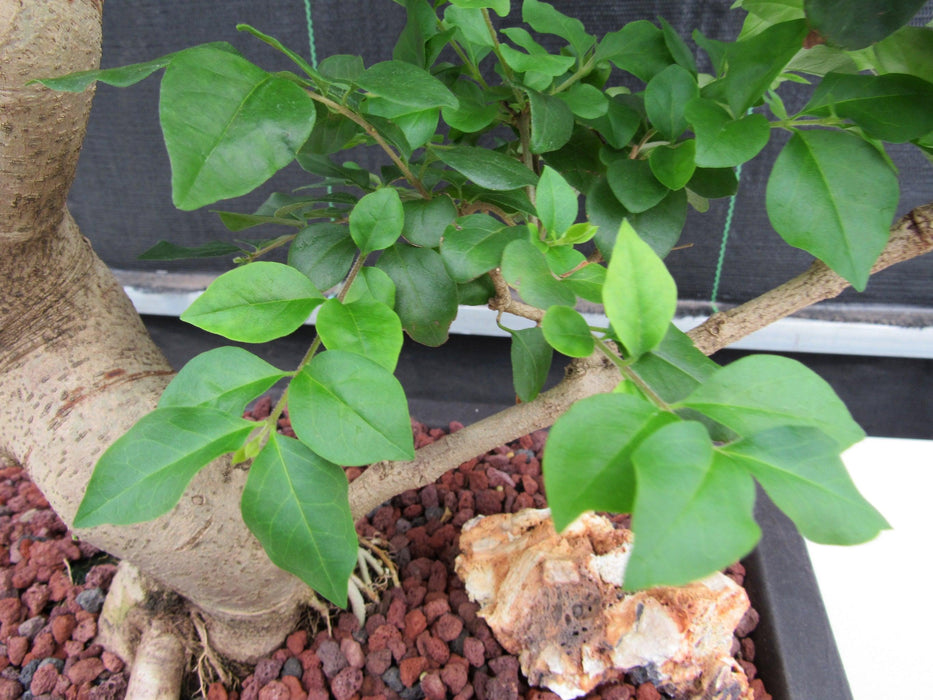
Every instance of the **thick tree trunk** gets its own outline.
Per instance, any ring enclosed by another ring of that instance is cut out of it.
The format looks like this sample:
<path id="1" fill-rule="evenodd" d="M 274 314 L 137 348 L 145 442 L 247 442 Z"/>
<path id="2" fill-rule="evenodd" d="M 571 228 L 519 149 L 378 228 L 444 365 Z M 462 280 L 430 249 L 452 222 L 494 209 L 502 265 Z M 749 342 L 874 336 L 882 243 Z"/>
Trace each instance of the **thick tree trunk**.
<path id="1" fill-rule="evenodd" d="M 24 466 L 60 516 L 70 524 L 99 453 L 155 405 L 171 374 L 171 368 L 151 341 L 133 307 L 105 265 L 96 256 L 65 208 L 65 197 L 73 177 L 92 94 L 61 94 L 27 83 L 30 79 L 97 67 L 100 51 L 100 6 L 91 0 L 64 2 L 25 0 L 0 3 L 0 281 L 0 453 Z M 308 589 L 294 577 L 273 566 L 241 520 L 238 504 L 246 473 L 220 460 L 201 471 L 174 511 L 155 521 L 129 527 L 101 527 L 78 532 L 85 541 L 133 563 L 152 578 L 187 598 L 206 614 L 212 644 L 227 655 L 242 659 L 259 656 L 277 645 L 293 625 Z"/>

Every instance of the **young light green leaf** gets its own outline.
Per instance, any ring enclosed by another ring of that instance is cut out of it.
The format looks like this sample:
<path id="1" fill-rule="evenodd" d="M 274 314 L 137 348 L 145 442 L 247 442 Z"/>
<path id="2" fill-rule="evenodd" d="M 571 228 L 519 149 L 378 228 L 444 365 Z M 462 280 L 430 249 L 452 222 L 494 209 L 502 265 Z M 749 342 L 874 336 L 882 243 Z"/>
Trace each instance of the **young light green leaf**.
<path id="1" fill-rule="evenodd" d="M 552 306 L 546 312 L 542 320 L 542 330 L 549 345 L 562 354 L 571 357 L 587 357 L 592 354 L 595 348 L 595 342 L 586 320 L 577 312 L 573 309 L 565 306 Z"/>
<path id="2" fill-rule="evenodd" d="M 221 275 L 179 316 L 183 320 L 209 332 L 218 334 L 235 341 L 257 343 L 266 342 L 289 334 L 302 325 L 316 306 L 324 301 L 322 294 L 306 276 L 294 268 L 280 263 L 261 261 L 236 268 Z"/>
<path id="3" fill-rule="evenodd" d="M 351 268 L 357 249 L 346 225 L 327 222 L 318 222 L 310 225 L 299 232 L 289 248 L 287 262 L 306 275 L 317 289 L 328 290 L 342 281 Z"/>
<path id="4" fill-rule="evenodd" d="M 700 98 L 690 102 L 685 109 L 685 116 L 696 135 L 696 165 L 707 168 L 726 168 L 739 165 L 753 158 L 764 148 L 770 137 L 770 125 L 766 117 L 760 114 L 753 114 L 734 120 L 724 108 L 711 100 Z"/>
<path id="5" fill-rule="evenodd" d="M 457 210 L 452 200 L 445 196 L 438 196 L 428 200 L 411 200 L 403 203 L 404 219 L 402 234 L 412 244 L 419 246 L 433 248 L 439 245 L 444 231 L 454 220 L 457 216 Z"/>
<path id="6" fill-rule="evenodd" d="M 676 145 L 676 147 L 662 146 L 652 149 L 648 159 L 652 174 L 656 177 L 659 182 L 671 190 L 679 190 L 686 186 L 696 169 L 695 155 L 696 147 L 696 141 L 689 139 Z"/>
<path id="7" fill-rule="evenodd" d="M 524 0 L 522 7 L 522 20 L 531 26 L 533 30 L 539 33 L 556 35 L 564 39 L 571 45 L 578 56 L 582 57 L 595 42 L 595 37 L 587 33 L 583 24 L 580 20 L 566 16 L 547 3 L 536 0 Z"/>
<path id="8" fill-rule="evenodd" d="M 503 34 L 520 46 L 526 49 L 527 53 L 518 50 L 505 43 L 500 45 L 500 52 L 506 64 L 517 73 L 526 73 L 525 82 L 529 83 L 529 76 L 536 74 L 543 79 L 542 89 L 551 83 L 551 78 L 562 75 L 574 65 L 575 59 L 571 56 L 551 54 L 524 29 L 517 27 L 510 27 L 502 30 Z"/>
<path id="9" fill-rule="evenodd" d="M 558 172 L 549 166 L 545 166 L 536 189 L 536 200 L 535 204 L 538 215 L 547 232 L 551 238 L 559 238 L 575 221 L 579 211 L 578 194 Z"/>
<path id="10" fill-rule="evenodd" d="M 402 244 L 397 244 L 384 252 L 377 262 L 377 267 L 387 274 L 394 284 L 396 291 L 395 311 L 399 315 L 404 329 L 415 341 L 428 346 L 438 346 L 446 342 L 450 325 L 457 314 L 458 303 L 456 283 L 451 279 L 440 255 L 435 250 L 414 247 Z"/>
<path id="11" fill-rule="evenodd" d="M 665 425 L 644 439 L 632 455 L 635 470 L 636 492 L 633 513 L 634 548 L 626 568 L 624 586 L 628 591 L 663 585 L 683 585 L 723 569 L 746 555 L 753 549 L 761 534 L 753 516 L 755 493 L 753 480 L 744 472 L 724 460 L 715 459 L 709 435 L 703 425 L 697 422 L 687 421 Z"/>
<path id="12" fill-rule="evenodd" d="M 650 352 L 643 355 L 630 367 L 648 386 L 666 402 L 673 403 L 683 399 L 701 384 L 706 381 L 719 369 L 718 365 L 697 349 L 689 337 L 672 324 L 660 345 Z"/>
<path id="13" fill-rule="evenodd" d="M 314 590 L 336 605 L 346 607 L 348 582 L 356 563 L 358 542 L 347 498 L 348 482 L 342 469 L 318 456 L 297 440 L 273 433 L 251 466 L 241 501 L 241 509 L 245 524 L 257 538 L 273 563 L 298 577 Z"/>
<path id="14" fill-rule="evenodd" d="M 595 303 L 602 303 L 602 290 L 606 279 L 607 271 L 605 267 L 599 264 L 590 264 L 584 266 L 566 278 L 576 295 L 585 300 Z"/>
<path id="15" fill-rule="evenodd" d="M 821 260 L 860 291 L 866 286 L 872 265 L 887 243 L 890 226 L 898 203 L 899 189 L 896 175 L 886 160 L 873 146 L 854 135 L 838 131 L 815 130 L 795 133 L 776 159 L 766 190 L 766 208 L 773 227 L 788 244 L 806 250 Z"/>
<path id="16" fill-rule="evenodd" d="M 608 60 L 615 64 L 621 70 L 629 72 L 646 83 L 656 75 L 674 62 L 666 43 L 662 30 L 646 20 L 638 20 L 627 24 L 619 30 L 605 35 L 598 46 L 594 57 L 597 61 Z"/>
<path id="17" fill-rule="evenodd" d="M 802 364 L 791 359 L 769 355 L 753 355 L 738 360 L 720 369 L 679 404 L 684 407 L 693 409 L 724 425 L 742 436 L 748 436 L 771 428 L 785 426 L 807 426 L 817 428 L 835 440 L 839 449 L 843 449 L 864 438 L 864 432 L 854 421 L 845 405 L 826 382 Z"/>
<path id="18" fill-rule="evenodd" d="M 647 211 L 663 200 L 670 191 L 667 187 L 660 183 L 653 174 L 647 160 L 622 158 L 613 162 L 607 169 L 607 179 L 610 187 L 618 200 L 629 212 L 636 213 Z"/>
<path id="19" fill-rule="evenodd" d="M 545 153 L 559 149 L 568 142 L 573 132 L 574 118 L 573 114 L 565 102 L 559 98 L 532 90 L 527 90 L 531 115 L 531 123 L 530 148 L 533 153 Z"/>
<path id="20" fill-rule="evenodd" d="M 530 402 L 536 398 L 546 382 L 552 361 L 553 355 L 553 350 L 546 340 L 540 327 L 534 327 L 511 332 L 510 356 L 513 375 L 513 384 L 517 397 L 523 402 Z"/>
<path id="21" fill-rule="evenodd" d="M 555 277 L 551 271 L 543 254 L 527 238 L 511 241 L 504 249 L 501 264 L 502 275 L 508 283 L 517 289 L 525 302 L 542 309 L 546 309 L 553 305 L 574 306 L 576 298 L 569 284 Z"/>
<path id="22" fill-rule="evenodd" d="M 638 235 L 628 221 L 624 221 L 619 230 L 608 267 L 603 293 L 604 308 L 617 338 L 622 342 L 629 357 L 636 358 L 658 346 L 664 337 L 676 310 L 677 294 L 676 284 L 662 261 Z"/>
<path id="23" fill-rule="evenodd" d="M 862 497 L 851 480 L 839 456 L 839 444 L 819 430 L 811 427 L 779 427 L 759 433 L 720 448 L 721 452 L 755 477 L 778 507 L 790 517 L 803 535 L 812 541 L 827 544 L 858 544 L 874 538 L 881 530 L 889 527 L 883 516 Z"/>
<path id="24" fill-rule="evenodd" d="M 178 501 L 193 476 L 205 465 L 224 454 L 240 447 L 257 424 L 213 408 L 200 406 L 160 408 L 146 415 L 106 450 L 97 463 L 74 520 L 74 527 L 81 528 L 105 524 L 124 525 L 153 519 L 169 511 Z"/>
<path id="25" fill-rule="evenodd" d="M 364 256 L 378 250 L 382 250 L 394 244 L 402 233 L 404 218 L 403 206 L 398 193 L 394 188 L 386 187 L 370 193 L 361 198 L 349 215 L 350 234 Z"/>
<path id="26" fill-rule="evenodd" d="M 267 390 L 286 374 L 250 352 L 236 347 L 221 347 L 200 354 L 188 362 L 168 385 L 159 400 L 158 408 L 185 406 L 204 406 L 235 414 L 241 414 L 246 404 Z"/>
<path id="27" fill-rule="evenodd" d="M 805 0 L 804 5 L 807 17 L 812 27 L 831 42 L 850 50 L 864 48 L 886 37 L 907 23 L 919 10 L 925 4 L 925 0 L 847 0 L 843 2 L 836 0 Z"/>
<path id="28" fill-rule="evenodd" d="M 314 103 L 302 88 L 293 81 L 268 73 L 236 54 L 209 46 L 178 53 L 166 68 L 161 87 L 159 113 L 166 146 L 171 164 L 173 201 L 179 209 L 191 210 L 219 200 L 239 196 L 253 190 L 290 162 L 310 135 L 316 115 Z"/>
<path id="29" fill-rule="evenodd" d="M 407 402 L 403 388 L 396 378 L 380 364 L 356 353 L 339 350 L 329 350 L 315 356 L 294 378 L 289 388 L 289 410 L 293 429 L 300 440 L 325 459 L 346 466 L 359 466 L 382 460 L 407 460 L 415 457 Z"/>
<path id="30" fill-rule="evenodd" d="M 364 266 L 351 286 L 349 291 L 345 298 L 345 303 L 352 303 L 358 301 L 374 301 L 379 302 L 391 308 L 395 308 L 395 301 L 396 293 L 395 286 L 391 278 L 382 270 L 374 267 Z"/>
<path id="31" fill-rule="evenodd" d="M 510 10 L 510 4 L 509 0 L 451 0 L 451 4 L 455 6 L 467 9 L 477 9 L 488 8 L 492 9 L 501 17 L 507 16 Z"/>
<path id="32" fill-rule="evenodd" d="M 357 86 L 372 94 L 408 108 L 413 112 L 434 108 L 448 107 L 455 108 L 459 105 L 456 96 L 439 80 L 423 69 L 406 62 L 392 60 L 378 63 L 365 70 L 356 80 Z"/>
<path id="33" fill-rule="evenodd" d="M 452 225 L 448 226 L 441 241 L 440 254 L 452 279 L 459 283 L 465 283 L 499 266 L 503 251 L 510 242 L 527 236 L 527 230 L 519 226 L 506 226 L 500 221 L 488 215 L 482 214 L 474 214 L 458 218 Z"/>
<path id="34" fill-rule="evenodd" d="M 667 140 L 674 140 L 687 128 L 687 122 L 684 116 L 684 106 L 693 99 L 699 97 L 700 93 L 696 78 L 686 69 L 674 63 L 657 74 L 648 82 L 645 92 L 645 109 L 652 124 Z"/>
<path id="35" fill-rule="evenodd" d="M 199 258 L 215 257 L 241 253 L 243 249 L 237 245 L 221 241 L 211 241 L 200 246 L 188 247 L 178 245 L 161 239 L 159 242 L 138 256 L 138 260 L 173 260 Z"/>
<path id="36" fill-rule="evenodd" d="M 344 304 L 335 298 L 324 303 L 319 310 L 316 322 L 316 328 L 325 346 L 330 350 L 343 350 L 356 353 L 375 361 L 391 372 L 395 370 L 403 342 L 401 321 L 391 308 L 379 302 L 371 301 L 360 301 Z"/>
<path id="37" fill-rule="evenodd" d="M 504 154 L 483 148 L 463 145 L 436 151 L 436 155 L 444 163 L 468 178 L 481 187 L 492 190 L 510 190 L 537 184 L 537 176 L 518 161 Z"/>
<path id="38" fill-rule="evenodd" d="M 544 456 L 543 470 L 548 501 L 557 531 L 562 530 L 584 511 L 631 512 L 635 495 L 635 474 L 630 455 L 645 437 L 665 424 L 677 420 L 671 413 L 660 411 L 645 399 L 623 394 L 600 394 L 577 401 L 558 419 L 551 430 Z"/>

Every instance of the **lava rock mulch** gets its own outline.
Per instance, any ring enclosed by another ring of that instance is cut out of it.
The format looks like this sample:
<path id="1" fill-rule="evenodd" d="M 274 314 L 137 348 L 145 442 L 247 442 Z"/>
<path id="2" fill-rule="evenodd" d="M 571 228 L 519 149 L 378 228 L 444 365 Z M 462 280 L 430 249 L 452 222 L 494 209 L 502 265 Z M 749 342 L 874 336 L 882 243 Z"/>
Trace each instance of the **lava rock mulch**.
<path id="1" fill-rule="evenodd" d="M 309 615 L 283 646 L 251 668 L 238 667 L 237 681 L 225 685 L 218 680 L 207 686 L 207 700 L 519 700 L 558 700 L 557 694 L 527 686 L 516 657 L 505 653 L 465 592 L 454 570 L 460 528 L 471 517 L 545 506 L 540 458 L 546 435 L 543 430 L 470 460 L 422 489 L 404 492 L 379 508 L 357 526 L 360 535 L 385 541 L 397 564 L 402 587 L 385 591 L 379 604 L 371 607 L 362 628 L 351 613 L 340 612 L 332 618 L 332 634 Z M 0 468 L 0 700 L 19 698 L 54 698 L 106 700 L 124 697 L 128 676 L 122 660 L 95 643 L 97 617 L 116 567 L 113 561 L 92 547 L 73 538 L 20 468 Z M 758 622 L 753 609 L 738 628 L 732 650 L 752 680 L 756 700 L 771 700 L 754 666 L 755 647 L 748 635 Z M 588 700 L 659 700 L 664 697 L 650 684 L 629 676 L 622 682 L 605 684 L 586 696 Z M 413 423 L 416 448 L 434 441 L 448 432 Z M 268 415 L 269 403 L 261 399 L 247 416 L 258 420 Z M 186 697 L 200 697 L 198 680 L 192 672 Z M 739 563 L 725 572 L 741 584 L 745 571 Z M 283 434 L 292 433 L 286 416 L 279 423 Z M 347 469 L 351 481 L 362 470 Z M 454 432 L 463 426 L 453 422 L 448 429 Z"/>

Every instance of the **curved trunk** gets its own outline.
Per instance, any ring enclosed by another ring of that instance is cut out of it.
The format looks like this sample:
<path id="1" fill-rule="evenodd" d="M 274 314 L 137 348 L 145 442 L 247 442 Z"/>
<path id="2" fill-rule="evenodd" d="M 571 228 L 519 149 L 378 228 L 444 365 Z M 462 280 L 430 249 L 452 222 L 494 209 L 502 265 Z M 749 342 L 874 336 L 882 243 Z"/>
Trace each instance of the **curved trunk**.
<path id="1" fill-rule="evenodd" d="M 21 463 L 65 522 L 71 523 L 99 453 L 153 407 L 171 376 L 171 368 L 148 336 L 136 312 L 109 270 L 97 257 L 64 206 L 85 131 L 92 93 L 64 94 L 26 83 L 31 79 L 98 67 L 100 48 L 100 6 L 91 0 L 49 3 L 39 0 L 0 4 L 0 210 L 0 453 Z M 79 531 L 81 538 L 112 554 L 132 562 L 147 575 L 191 601 L 208 616 L 212 645 L 227 655 L 242 659 L 258 656 L 275 647 L 293 625 L 308 588 L 270 562 L 239 516 L 239 500 L 246 473 L 221 460 L 209 465 L 194 480 L 177 507 L 159 520 L 128 527 L 102 527 Z"/>

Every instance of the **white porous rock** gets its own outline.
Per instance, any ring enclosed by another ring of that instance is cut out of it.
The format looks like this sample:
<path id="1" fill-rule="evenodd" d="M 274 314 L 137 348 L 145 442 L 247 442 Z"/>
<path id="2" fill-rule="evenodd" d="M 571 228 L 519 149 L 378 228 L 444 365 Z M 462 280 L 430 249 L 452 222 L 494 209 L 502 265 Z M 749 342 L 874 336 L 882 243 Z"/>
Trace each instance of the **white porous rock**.
<path id="1" fill-rule="evenodd" d="M 682 587 L 662 587 L 626 594 L 621 587 L 633 540 L 631 531 L 614 527 L 607 518 L 586 512 L 558 536 L 548 510 L 527 509 L 517 513 L 476 517 L 463 526 L 456 568 L 471 598 L 481 606 L 478 614 L 486 620 L 502 647 L 519 657 L 521 668 L 532 685 L 546 687 L 566 700 L 584 695 L 602 683 L 620 678 L 633 669 L 664 692 L 684 700 L 753 700 L 745 673 L 730 655 L 734 630 L 750 605 L 744 590 L 721 573 Z"/>

